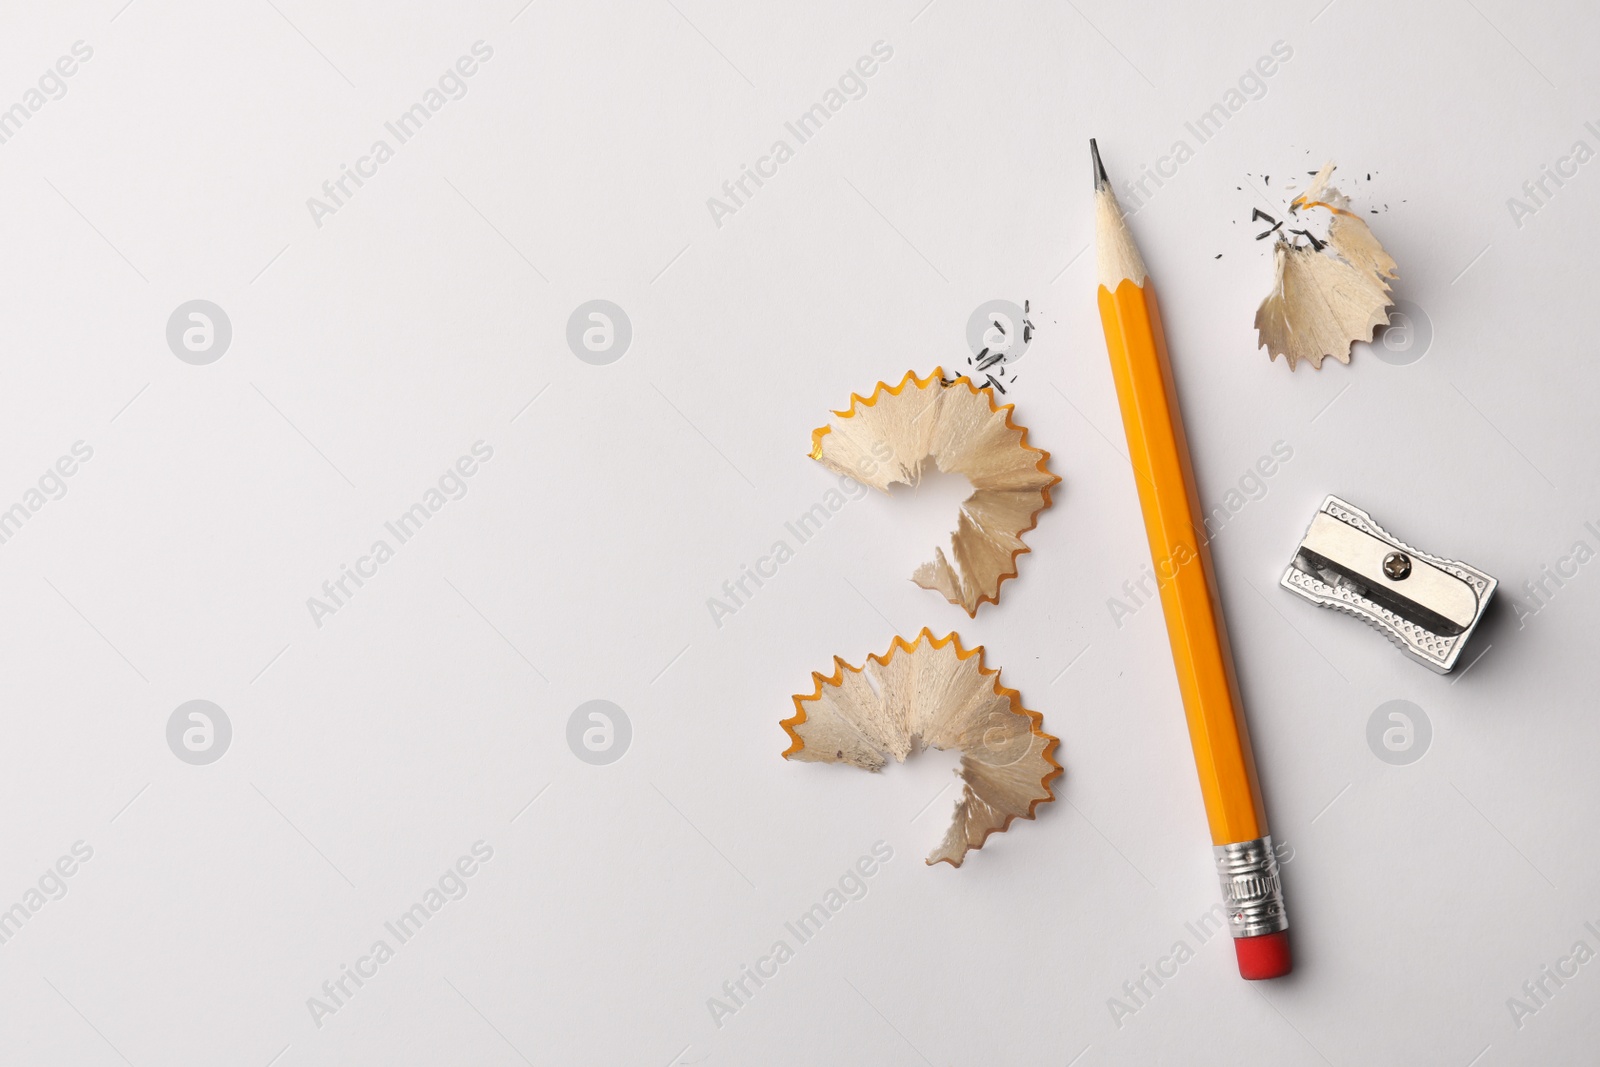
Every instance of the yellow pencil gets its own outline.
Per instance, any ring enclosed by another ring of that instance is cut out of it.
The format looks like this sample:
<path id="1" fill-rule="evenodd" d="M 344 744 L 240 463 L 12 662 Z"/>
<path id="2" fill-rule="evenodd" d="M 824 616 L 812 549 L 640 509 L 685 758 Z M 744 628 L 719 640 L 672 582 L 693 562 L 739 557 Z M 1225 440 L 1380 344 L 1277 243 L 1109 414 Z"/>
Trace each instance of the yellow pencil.
<path id="1" fill-rule="evenodd" d="M 1091 140 L 1095 188 L 1099 307 L 1211 833 L 1215 860 L 1242 977 L 1249 979 L 1278 978 L 1291 970 L 1286 917 L 1277 865 L 1263 807 L 1208 547 L 1202 533 L 1204 512 L 1197 493 L 1154 289 L 1102 165 L 1095 141 Z"/>

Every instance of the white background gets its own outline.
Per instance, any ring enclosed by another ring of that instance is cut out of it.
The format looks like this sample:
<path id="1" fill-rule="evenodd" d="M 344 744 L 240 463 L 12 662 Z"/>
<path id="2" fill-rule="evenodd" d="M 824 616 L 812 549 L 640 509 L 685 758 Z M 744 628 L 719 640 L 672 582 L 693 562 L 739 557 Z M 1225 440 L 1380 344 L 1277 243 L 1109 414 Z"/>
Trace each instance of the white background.
<path id="1" fill-rule="evenodd" d="M 79 439 L 94 455 L 1 549 L 0 908 L 11 906 L 78 840 L 94 855 L 0 950 L 0 1062 L 8 1064 L 1337 1064 L 1554 1064 L 1593 1057 L 1600 963 L 1590 962 L 1519 1028 L 1506 1001 L 1600 926 L 1594 641 L 1600 565 L 1587 564 L 1535 614 L 1522 585 L 1584 541 L 1597 550 L 1593 263 L 1600 163 L 1591 163 L 1518 227 L 1505 203 L 1600 121 L 1593 7 L 1509 2 L 1145 5 L 948 0 L 776 5 L 694 0 L 323 5 L 297 0 L 111 0 L 9 8 L 0 27 L 0 108 L 12 105 L 80 39 L 94 55 L 0 150 L 0 508 L 11 506 Z M 1094 301 L 1087 137 L 1124 179 L 1186 140 L 1195 153 L 1132 220 L 1163 302 L 1202 493 L 1213 507 L 1281 440 L 1294 455 L 1222 529 L 1213 546 L 1291 909 L 1297 969 L 1289 980 L 1243 983 L 1225 937 L 1200 944 L 1185 928 L 1217 901 L 1203 815 L 1159 610 L 1114 621 L 1107 602 L 1149 562 Z M 959 485 L 852 501 L 736 614 L 715 625 L 706 604 L 835 482 L 806 456 L 811 428 L 880 379 L 964 365 L 967 315 L 994 298 L 1031 301 L 1037 332 L 1009 396 L 1062 482 L 1001 602 L 972 619 L 905 579 L 953 522 Z M 922 866 L 954 798 L 949 754 L 929 753 L 879 775 L 780 760 L 791 699 L 838 653 L 854 663 L 925 626 L 979 645 L 1061 742 L 1059 798 L 954 869 Z M 1289 370 L 1256 350 L 1251 321 L 1271 268 L 1248 217 L 1333 157 L 1433 333 L 1423 359 Z M 1344 495 L 1404 539 L 1496 574 L 1504 594 L 1454 677 L 1433 677 L 1359 623 L 1298 601 L 1275 584 L 1320 499 Z M 480 439 L 494 458 L 337 613 L 314 624 L 307 602 Z M 866 87 L 720 228 L 705 205 L 879 40 L 894 50 Z M 320 228 L 305 204 L 480 39 L 494 56 Z M 494 858 L 320 1027 L 307 1004 L 480 839 Z M 720 1028 L 707 1005 L 879 840 L 894 858 Z M 581 363 L 564 340 L 568 315 L 594 297 L 625 308 L 634 341 L 611 366 Z M 193 367 L 167 349 L 167 316 L 195 297 L 226 309 L 234 340 L 216 363 Z M 187 699 L 214 700 L 234 727 L 223 759 L 192 767 L 167 748 L 167 717 Z M 596 697 L 624 708 L 634 733 L 623 759 L 592 767 L 568 749 L 567 717 Z M 1434 732 L 1424 759 L 1391 767 L 1368 750 L 1367 718 L 1392 698 L 1422 707 Z M 1280 40 L 1294 53 L 1207 144 L 1185 129 Z M 1108 1004 L 1182 938 L 1195 954 L 1131 1016 Z"/>

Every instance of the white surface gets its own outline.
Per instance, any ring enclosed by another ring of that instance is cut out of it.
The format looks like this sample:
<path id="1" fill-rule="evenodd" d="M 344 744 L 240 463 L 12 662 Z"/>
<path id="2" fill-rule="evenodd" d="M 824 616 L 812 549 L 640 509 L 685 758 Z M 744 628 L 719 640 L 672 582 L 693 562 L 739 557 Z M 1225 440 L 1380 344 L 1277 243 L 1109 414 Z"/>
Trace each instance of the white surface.
<path id="1" fill-rule="evenodd" d="M 94 855 L 0 950 L 0 1062 L 22 1064 L 1233 1064 L 1553 1064 L 1593 1055 L 1600 963 L 1591 962 L 1518 1028 L 1506 1001 L 1600 926 L 1594 646 L 1600 564 L 1588 564 L 1519 628 L 1523 585 L 1597 527 L 1593 266 L 1600 162 L 1591 162 L 1519 229 L 1505 203 L 1597 121 L 1593 7 L 1472 4 L 1118 5 L 1105 2 L 749 5 L 706 0 L 358 5 L 105 0 L 7 11 L 0 36 L 0 107 L 81 39 L 94 55 L 0 152 L 5 224 L 0 507 L 81 439 L 94 457 L 0 549 L 5 739 L 0 799 L 0 908 L 81 839 Z M 1294 453 L 1213 543 L 1275 835 L 1286 845 L 1297 973 L 1267 986 L 1240 982 L 1226 938 L 1200 943 L 1185 929 L 1216 902 L 1202 811 L 1158 609 L 1115 622 L 1106 604 L 1148 561 L 1093 297 L 1087 138 L 1096 134 L 1118 179 L 1157 159 L 1278 40 L 1294 54 L 1133 220 L 1163 301 L 1203 494 L 1215 506 L 1279 440 Z M 806 455 L 811 427 L 879 379 L 963 362 L 966 316 L 991 298 L 1031 299 L 1038 337 L 1017 368 L 1017 414 L 1065 480 L 1002 602 L 973 620 L 905 580 L 949 514 L 907 494 L 851 502 L 720 629 L 705 604 L 834 484 Z M 855 662 L 925 625 L 980 644 L 1062 741 L 1063 797 L 955 869 L 923 867 L 953 793 L 940 753 L 878 775 L 780 761 L 790 697 L 837 653 Z M 1288 369 L 1255 351 L 1250 319 L 1270 276 L 1245 175 L 1301 175 L 1327 157 L 1374 179 L 1351 190 L 1402 267 L 1397 295 L 1425 309 L 1434 339 L 1420 362 Z M 1505 596 L 1460 677 L 1432 677 L 1357 622 L 1298 602 L 1274 585 L 1319 500 L 1343 494 L 1408 541 L 1495 573 Z M 495 450 L 468 486 L 320 629 L 305 604 L 480 439 Z M 315 227 L 305 203 L 479 39 L 494 56 L 341 210 Z M 720 229 L 705 204 L 879 40 L 893 58 Z M 306 1003 L 480 839 L 494 857 L 341 1008 L 316 1026 Z M 722 1027 L 706 1006 L 881 839 L 894 859 Z M 633 347 L 610 367 L 580 363 L 563 340 L 569 313 L 597 296 L 627 309 Z M 232 347 L 209 367 L 179 362 L 162 332 L 174 307 L 199 297 L 231 316 Z M 590 767 L 567 748 L 567 717 L 595 697 L 627 710 L 633 745 L 618 763 Z M 164 739 L 174 707 L 214 700 L 233 722 L 232 748 L 209 767 L 180 763 Z M 1435 736 L 1422 761 L 1390 767 L 1368 750 L 1366 720 L 1391 698 L 1422 706 Z M 1182 939 L 1195 955 L 1120 1026 L 1107 1002 Z"/>

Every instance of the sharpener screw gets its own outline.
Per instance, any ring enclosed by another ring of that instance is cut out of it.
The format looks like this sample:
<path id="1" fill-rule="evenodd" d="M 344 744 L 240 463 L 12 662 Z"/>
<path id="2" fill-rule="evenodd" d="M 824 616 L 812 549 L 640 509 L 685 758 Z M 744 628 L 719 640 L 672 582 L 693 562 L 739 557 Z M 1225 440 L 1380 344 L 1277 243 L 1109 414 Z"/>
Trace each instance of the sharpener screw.
<path id="1" fill-rule="evenodd" d="M 1385 556 L 1382 565 L 1385 574 L 1392 580 L 1398 581 L 1407 578 L 1411 571 L 1411 562 L 1408 556 L 1400 552 L 1392 552 Z"/>

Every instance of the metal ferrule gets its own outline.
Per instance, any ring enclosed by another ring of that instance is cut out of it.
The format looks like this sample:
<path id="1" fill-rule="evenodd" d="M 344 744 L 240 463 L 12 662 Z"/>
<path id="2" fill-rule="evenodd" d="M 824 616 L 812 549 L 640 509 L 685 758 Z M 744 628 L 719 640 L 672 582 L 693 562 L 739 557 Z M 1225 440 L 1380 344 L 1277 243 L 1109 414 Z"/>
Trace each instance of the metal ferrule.
<path id="1" fill-rule="evenodd" d="M 1231 933 L 1234 938 L 1258 936 L 1288 930 L 1288 924 L 1277 860 L 1273 848 L 1271 835 L 1250 841 L 1214 846 L 1214 856 Z"/>

